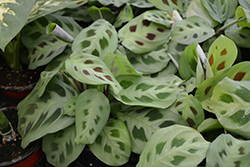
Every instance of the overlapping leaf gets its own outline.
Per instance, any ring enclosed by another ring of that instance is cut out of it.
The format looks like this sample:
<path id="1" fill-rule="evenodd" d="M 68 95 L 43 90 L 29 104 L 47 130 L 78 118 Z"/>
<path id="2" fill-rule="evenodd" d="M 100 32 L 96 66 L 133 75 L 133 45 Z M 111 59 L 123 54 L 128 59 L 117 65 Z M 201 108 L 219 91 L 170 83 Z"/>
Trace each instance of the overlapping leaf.
<path id="1" fill-rule="evenodd" d="M 47 15 L 54 12 L 65 8 L 75 4 L 83 4 L 87 3 L 87 0 L 53 0 L 37 0 L 28 19 L 28 23 L 29 23 L 40 17 Z"/>
<path id="2" fill-rule="evenodd" d="M 93 55 L 80 52 L 76 53 L 72 53 L 72 54 L 68 60 L 66 60 L 65 65 L 66 65 L 66 69 L 69 73 L 71 75 L 77 80 L 84 83 L 89 84 L 95 85 L 100 84 L 109 84 L 112 86 L 114 94 L 118 94 L 120 92 L 121 88 L 120 84 L 117 81 L 114 77 L 112 73 L 106 65 L 100 58 Z"/>
<path id="3" fill-rule="evenodd" d="M 169 39 L 170 35 L 170 29 L 167 28 L 168 25 L 164 25 L 147 20 L 144 16 L 147 12 L 144 13 L 131 20 L 124 26 L 119 30 L 118 35 L 123 45 L 130 50 L 135 53 L 140 54 L 149 52 L 157 48 L 162 45 Z M 164 22 L 168 22 L 167 17 L 163 17 L 163 18 L 157 16 L 157 12 L 148 11 L 150 12 L 147 16 L 148 19 L 149 15 L 153 18 L 156 17 L 157 21 L 161 20 Z"/>
<path id="4" fill-rule="evenodd" d="M 121 112 L 117 112 L 117 117 L 123 121 L 126 125 L 128 129 L 130 135 L 132 151 L 138 154 L 141 154 L 151 136 L 156 130 L 176 124 L 187 125 L 187 124 L 177 112 L 173 109 L 162 109 L 137 107 L 133 107 Z"/>
<path id="5" fill-rule="evenodd" d="M 24 26 L 33 7 L 35 2 L 35 0 L 5 0 L 0 2 L 0 37 L 1 35 L 0 42 L 0 47 L 3 51 L 4 50 L 6 46 L 11 40 L 11 39 L 15 37 L 23 27 Z"/>
<path id="6" fill-rule="evenodd" d="M 130 5 L 126 5 L 120 12 L 116 18 L 114 24 L 115 27 L 118 28 L 122 26 L 122 24 L 127 22 L 131 20 L 134 16 L 132 7 Z"/>
<path id="7" fill-rule="evenodd" d="M 84 144 L 76 144 L 74 141 L 76 135 L 75 128 L 75 124 L 72 125 L 56 133 L 49 134 L 47 135 L 43 138 L 42 147 L 46 155 L 46 157 L 49 163 L 54 165 L 55 166 L 66 167 L 78 157 L 83 150 L 85 146 Z"/>
<path id="8" fill-rule="evenodd" d="M 79 51 L 91 54 L 97 56 L 101 57 L 102 59 L 110 52 L 114 52 L 118 44 L 117 33 L 115 29 L 108 21 L 101 19 L 99 19 L 93 23 L 88 27 L 81 31 L 79 35 L 76 37 L 73 43 L 72 48 L 73 52 L 79 52 Z"/>
<path id="9" fill-rule="evenodd" d="M 182 12 L 182 0 L 148 0 L 149 2 L 159 9 L 163 10 L 171 14 L 172 16 L 173 10 L 179 10 L 177 11 Z"/>
<path id="10" fill-rule="evenodd" d="M 42 137 L 50 133 L 56 132 L 67 127 L 75 122 L 74 118 L 64 115 L 64 110 L 63 106 L 65 102 L 66 102 L 72 98 L 75 98 L 78 94 L 76 90 L 72 87 L 63 75 L 59 73 L 52 79 L 48 85 L 46 90 L 42 97 L 38 98 L 36 92 L 29 94 L 27 98 L 23 102 L 18 105 L 18 115 L 19 119 L 18 130 L 22 137 L 22 147 L 26 147 L 29 143 Z M 33 90 L 36 91 L 36 89 Z"/>
<path id="11" fill-rule="evenodd" d="M 76 143 L 88 144 L 92 144 L 101 132 L 109 117 L 110 111 L 110 107 L 109 102 L 107 98 L 102 92 L 98 92 L 98 90 L 96 89 L 88 89 L 82 93 L 77 97 L 76 104 L 76 117 L 76 140 L 75 138 Z"/>
<path id="12" fill-rule="evenodd" d="M 223 129 L 223 127 L 219 122 L 217 119 L 209 118 L 206 119 L 199 125 L 197 129 L 200 133 L 202 132 L 206 132 L 215 130 L 219 129 Z"/>
<path id="13" fill-rule="evenodd" d="M 112 54 L 114 53 L 109 53 L 104 59 L 105 64 L 109 67 L 110 71 L 113 73 L 114 77 L 117 77 L 121 75 L 132 75 L 141 76 L 141 74 L 137 73 L 133 67 L 130 63 L 125 57 L 118 55 Z"/>
<path id="14" fill-rule="evenodd" d="M 235 166 L 248 167 L 250 164 L 249 158 L 250 154 L 250 150 L 249 146 L 250 142 L 249 140 L 245 141 L 239 140 L 235 138 L 229 134 L 223 134 L 216 138 L 212 143 L 208 151 L 206 161 L 206 167 L 222 166 L 226 167 Z"/>
<path id="15" fill-rule="evenodd" d="M 129 61 L 130 61 L 134 68 L 138 71 L 143 73 L 144 74 L 152 74 L 160 71 L 164 69 L 168 64 L 170 60 L 168 53 L 168 49 L 167 45 L 163 45 L 163 46 L 149 53 L 143 54 L 136 54 L 132 52 L 129 52 L 127 53 Z"/>
<path id="16" fill-rule="evenodd" d="M 229 9 L 228 7 L 230 2 L 228 1 L 230 0 L 201 0 L 202 2 L 202 3 L 207 10 L 211 17 L 215 20 L 221 23 L 225 21 L 227 18 L 227 14 Z"/>
<path id="17" fill-rule="evenodd" d="M 113 23 L 115 19 L 115 13 L 112 12 L 110 8 L 106 7 L 103 7 L 99 8 L 95 6 L 91 6 L 87 11 L 89 15 L 92 19 L 94 21 L 101 19 L 104 19 L 110 22 L 111 23 Z"/>
<path id="18" fill-rule="evenodd" d="M 240 27 L 236 24 L 233 25 L 229 27 L 225 30 L 225 35 L 234 41 L 239 47 L 250 48 L 250 29 L 246 27 Z M 228 20 L 231 21 L 233 20 Z"/>
<path id="19" fill-rule="evenodd" d="M 246 18 L 245 20 L 238 23 L 239 26 L 242 27 L 249 27 L 250 25 L 250 8 L 249 10 L 241 7 L 239 6 L 235 12 L 235 19 Z"/>
<path id="20" fill-rule="evenodd" d="M 250 126 L 250 81 L 235 81 L 228 78 L 225 78 L 219 83 L 217 85 L 214 89 L 213 96 L 212 94 L 211 101 L 211 107 L 215 113 L 221 125 L 230 131 L 243 136 L 247 138 L 250 138 L 249 132 Z"/>
<path id="21" fill-rule="evenodd" d="M 44 65 L 48 63 L 54 58 L 60 54 L 65 48 L 67 44 L 67 43 L 62 41 L 58 39 L 54 36 L 50 36 L 46 34 L 46 27 L 49 23 L 53 22 L 58 24 L 61 27 L 69 34 L 74 37 L 80 32 L 82 28 L 71 18 L 61 16 L 53 15 L 48 15 L 48 16 L 40 18 L 30 24 L 23 29 L 22 41 L 25 46 L 29 49 L 29 58 L 30 62 L 29 65 L 29 69 L 34 69 L 40 66 Z"/>
<path id="22" fill-rule="evenodd" d="M 246 9 L 250 9 L 250 4 L 248 0 L 239 0 L 239 3 L 242 7 L 243 5 Z"/>
<path id="23" fill-rule="evenodd" d="M 210 66 L 213 73 L 215 75 L 220 71 L 229 67 L 231 67 L 235 60 L 236 60 L 238 51 L 236 46 L 234 42 L 225 36 L 222 35 L 214 41 L 210 47 L 208 55 L 208 65 Z"/>
<path id="24" fill-rule="evenodd" d="M 176 101 L 173 106 L 182 117 L 188 124 L 189 126 L 194 128 L 197 129 L 197 128 L 201 123 L 204 119 L 204 113 L 203 108 L 199 101 L 193 96 L 192 95 L 188 95 L 188 93 L 182 92 L 181 92 L 178 97 Z"/>
<path id="25" fill-rule="evenodd" d="M 206 20 L 210 25 L 212 27 L 216 27 L 214 26 L 218 25 L 218 22 L 213 19 L 209 14 L 204 6 L 202 5 L 201 0 L 192 0 L 190 4 L 187 9 L 186 14 L 187 17 L 194 16 L 194 15 L 199 16 Z"/>
<path id="26" fill-rule="evenodd" d="M 131 151 L 131 146 L 129 134 L 127 129 L 124 123 L 120 120 L 114 119 L 110 119 L 107 123 L 103 130 L 97 138 L 93 144 L 89 145 L 88 146 L 92 153 L 99 159 L 106 164 L 110 165 L 111 166 L 120 166 L 124 164 L 129 161 L 129 159 Z"/>
<path id="27" fill-rule="evenodd" d="M 162 108 L 166 108 L 173 104 L 173 103 L 176 99 L 178 94 L 179 94 L 180 90 L 175 84 L 170 84 L 163 81 L 161 81 L 147 77 L 127 76 L 121 76 L 116 79 L 120 82 L 120 83 L 123 89 L 121 90 L 120 94 L 118 94 L 114 95 L 115 98 L 125 104 L 130 105 L 135 105 L 153 107 Z"/>
<path id="28" fill-rule="evenodd" d="M 229 72 L 228 73 L 227 77 L 228 77 L 236 81 L 250 81 L 250 62 L 248 61 L 245 61 L 238 63 L 232 67 L 231 68 Z"/>
<path id="29" fill-rule="evenodd" d="M 152 136 L 142 153 L 140 157 L 139 162 L 136 167 L 164 167 L 162 166 L 174 167 L 178 166 L 183 167 L 197 166 L 205 157 L 210 143 L 204 140 L 202 136 L 198 132 L 191 128 L 185 126 L 179 125 L 174 125 L 161 129 L 157 130 Z"/>
<path id="30" fill-rule="evenodd" d="M 212 29 L 207 21 L 202 18 L 198 16 L 192 16 L 184 20 L 176 22 L 173 26 L 171 31 L 171 35 L 173 40 L 179 43 L 189 45 L 187 44 L 198 43 L 203 42 L 214 35 L 215 33 L 213 29 Z"/>
<path id="31" fill-rule="evenodd" d="M 111 4 L 117 7 L 121 7 L 122 5 L 128 1 L 129 0 L 98 0 L 98 2 L 99 2 L 105 6 L 111 5 Z"/>
<path id="32" fill-rule="evenodd" d="M 146 0 L 135 0 L 137 1 L 133 0 L 128 0 L 128 4 L 129 3 L 134 6 L 140 8 L 150 8 L 154 6 Z"/>

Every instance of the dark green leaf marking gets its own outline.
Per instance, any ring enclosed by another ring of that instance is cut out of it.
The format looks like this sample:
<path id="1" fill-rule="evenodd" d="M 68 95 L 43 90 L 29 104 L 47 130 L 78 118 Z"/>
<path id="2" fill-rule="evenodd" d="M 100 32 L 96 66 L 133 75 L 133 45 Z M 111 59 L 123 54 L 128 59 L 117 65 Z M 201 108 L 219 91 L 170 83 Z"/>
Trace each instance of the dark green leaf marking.
<path id="1" fill-rule="evenodd" d="M 54 151 L 58 151 L 59 147 L 58 148 L 58 143 L 53 142 L 49 145 L 51 145 L 51 150 Z"/>
<path id="2" fill-rule="evenodd" d="M 111 132 L 111 136 L 117 138 L 121 137 L 120 136 L 120 134 L 119 130 L 115 129 L 114 129 L 109 132 Z"/>
<path id="3" fill-rule="evenodd" d="M 104 49 L 109 46 L 109 43 L 107 39 L 105 38 L 99 40 L 99 45 L 100 43 L 101 49 L 105 50 Z"/>
<path id="4" fill-rule="evenodd" d="M 246 88 L 242 86 L 241 85 L 239 90 L 238 88 L 234 93 L 236 95 L 242 99 L 242 100 L 246 102 L 250 102 L 250 91 Z"/>
<path id="5" fill-rule="evenodd" d="M 139 97 L 135 97 L 135 99 L 141 102 L 148 103 L 153 102 L 153 99 L 152 99 L 148 97 L 143 95 L 144 96 Z"/>
<path id="6" fill-rule="evenodd" d="M 121 95 L 121 97 L 122 101 L 127 102 L 134 102 L 126 96 L 125 95 Z"/>
<path id="7" fill-rule="evenodd" d="M 120 82 L 120 86 L 121 85 L 123 89 L 127 89 L 129 87 L 133 84 L 133 82 L 125 80 L 123 80 Z"/>
<path id="8" fill-rule="evenodd" d="M 100 135 L 96 138 L 95 142 L 100 145 L 101 145 L 102 141 L 102 136 Z"/>
<path id="9" fill-rule="evenodd" d="M 92 30 L 87 31 L 87 37 L 90 37 L 95 35 L 96 34 L 94 29 L 90 29 Z"/>
<path id="10" fill-rule="evenodd" d="M 104 151 L 108 153 L 111 153 L 112 149 L 111 146 L 110 146 L 106 144 L 104 147 Z"/>
<path id="11" fill-rule="evenodd" d="M 238 111 L 231 116 L 229 118 L 233 119 L 231 120 L 238 124 L 242 126 L 248 123 L 250 118 L 250 114 L 246 115 L 245 114 L 245 110 L 240 110 Z"/>
<path id="12" fill-rule="evenodd" d="M 73 146 L 70 140 L 69 143 L 67 141 L 66 145 L 66 149 L 67 155 L 69 155 L 73 153 Z"/>
<path id="13" fill-rule="evenodd" d="M 166 143 L 166 140 L 165 142 L 159 143 L 157 144 L 156 149 L 156 154 L 161 154 L 162 151 Z"/>
<path id="14" fill-rule="evenodd" d="M 159 125 L 159 128 L 162 128 L 170 126 L 176 124 L 174 121 L 164 121 L 163 123 Z"/>
<path id="15" fill-rule="evenodd" d="M 197 152 L 199 150 L 190 148 L 188 151 L 189 153 L 193 154 Z"/>
<path id="16" fill-rule="evenodd" d="M 82 41 L 81 44 L 82 49 L 86 48 L 90 46 L 91 42 L 86 40 L 87 41 Z"/>
<path id="17" fill-rule="evenodd" d="M 236 161 L 234 162 L 235 166 L 236 167 L 241 167 L 240 164 L 241 166 L 241 161 Z"/>
<path id="18" fill-rule="evenodd" d="M 245 148 L 241 147 L 237 150 L 239 151 L 239 155 L 245 155 L 245 151 L 244 153 Z"/>
<path id="19" fill-rule="evenodd" d="M 175 159 L 171 161 L 172 164 L 176 166 L 180 164 L 182 161 L 186 159 L 186 157 L 182 156 L 174 156 L 173 158 Z"/>
<path id="20" fill-rule="evenodd" d="M 219 155 L 222 159 L 224 154 L 227 158 L 227 154 L 225 150 L 223 148 L 223 150 L 219 152 Z"/>
<path id="21" fill-rule="evenodd" d="M 157 120 L 163 117 L 163 114 L 159 112 L 159 109 L 155 109 L 157 108 L 150 110 L 146 115 L 146 117 L 149 117 L 149 121 L 152 121 Z"/>
<path id="22" fill-rule="evenodd" d="M 181 139 L 175 138 L 172 140 L 171 148 L 175 147 L 179 147 L 183 145 L 184 144 L 186 140 L 182 138 Z"/>
<path id="23" fill-rule="evenodd" d="M 63 153 L 61 153 L 59 157 L 59 161 L 62 165 L 65 161 L 65 157 Z"/>
<path id="24" fill-rule="evenodd" d="M 120 150 L 125 151 L 125 147 L 124 143 L 120 142 L 117 142 L 117 143 L 119 146 Z"/>
<path id="25" fill-rule="evenodd" d="M 221 94 L 220 96 L 220 100 L 226 103 L 230 103 L 234 102 L 234 101 L 231 95 L 227 94 Z"/>
<path id="26" fill-rule="evenodd" d="M 132 134 L 135 139 L 138 139 L 144 142 L 147 142 L 148 141 L 146 137 L 144 129 L 141 127 L 139 130 L 135 125 L 132 131 Z"/>
<path id="27" fill-rule="evenodd" d="M 161 92 L 163 93 L 159 93 L 155 95 L 160 99 L 165 99 L 171 95 L 172 94 L 165 92 Z"/>
<path id="28" fill-rule="evenodd" d="M 141 89 L 143 92 L 153 87 L 154 87 L 154 85 L 150 85 L 143 83 L 139 84 L 138 84 L 135 89 L 136 90 L 137 90 Z"/>
<path id="29" fill-rule="evenodd" d="M 149 162 L 151 154 L 151 152 L 148 152 L 146 156 L 147 162 Z"/>

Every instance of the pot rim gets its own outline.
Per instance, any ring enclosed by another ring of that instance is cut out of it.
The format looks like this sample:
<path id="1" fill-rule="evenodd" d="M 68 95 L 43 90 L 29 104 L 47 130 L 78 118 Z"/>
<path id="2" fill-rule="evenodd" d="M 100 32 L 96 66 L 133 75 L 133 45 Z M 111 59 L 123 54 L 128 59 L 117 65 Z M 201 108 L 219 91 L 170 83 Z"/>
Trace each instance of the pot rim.
<path id="1" fill-rule="evenodd" d="M 0 90 L 8 91 L 15 92 L 20 92 L 30 90 L 34 88 L 34 86 L 38 83 L 36 82 L 34 83 L 30 83 L 29 85 L 23 86 L 6 86 L 0 85 Z"/>

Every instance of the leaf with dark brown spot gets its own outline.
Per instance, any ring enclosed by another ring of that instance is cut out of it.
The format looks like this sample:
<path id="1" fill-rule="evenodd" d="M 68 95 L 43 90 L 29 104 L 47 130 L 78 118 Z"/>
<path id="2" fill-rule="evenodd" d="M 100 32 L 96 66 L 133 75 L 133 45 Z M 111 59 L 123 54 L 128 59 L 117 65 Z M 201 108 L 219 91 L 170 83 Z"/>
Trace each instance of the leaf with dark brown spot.
<path id="1" fill-rule="evenodd" d="M 148 33 L 146 37 L 146 38 L 150 40 L 154 40 L 156 36 L 157 35 L 150 33 Z"/>
<path id="2" fill-rule="evenodd" d="M 186 119 L 188 120 L 186 120 L 190 127 L 196 126 L 195 125 L 195 123 L 193 119 L 189 118 Z"/>
<path id="3" fill-rule="evenodd" d="M 225 50 L 224 48 L 222 52 L 221 50 L 220 56 L 223 56 L 227 54 L 227 52 L 226 47 Z"/>
<path id="4" fill-rule="evenodd" d="M 209 59 L 209 63 L 211 67 L 214 63 L 214 61 L 213 54 L 212 54 Z"/>
<path id="5" fill-rule="evenodd" d="M 221 70 L 225 68 L 225 61 L 224 61 L 217 66 L 217 70 Z"/>
<path id="6" fill-rule="evenodd" d="M 241 81 L 244 76 L 245 76 L 246 72 L 239 72 L 235 75 L 234 80 L 237 81 Z"/>
<path id="7" fill-rule="evenodd" d="M 90 75 L 90 74 L 87 70 L 83 70 L 83 73 L 86 75 Z"/>
<path id="8" fill-rule="evenodd" d="M 144 44 L 144 43 L 139 41 L 135 41 L 138 45 L 143 46 Z"/>
<path id="9" fill-rule="evenodd" d="M 101 67 L 97 67 L 93 69 L 95 71 L 101 73 L 103 73 L 103 71 Z"/>
<path id="10" fill-rule="evenodd" d="M 43 42 L 38 45 L 38 46 L 42 48 L 48 44 L 45 42 Z"/>
<path id="11" fill-rule="evenodd" d="M 87 60 L 83 63 L 86 64 L 93 64 L 93 61 L 91 60 Z"/>
<path id="12" fill-rule="evenodd" d="M 129 27 L 130 32 L 136 32 L 137 25 L 134 25 L 132 26 Z"/>
<path id="13" fill-rule="evenodd" d="M 143 26 L 149 27 L 147 26 L 149 26 L 151 22 L 147 20 L 143 20 L 142 24 L 143 22 Z"/>
<path id="14" fill-rule="evenodd" d="M 204 93 L 206 94 L 204 95 L 207 95 L 212 87 L 213 86 L 210 86 L 206 88 Z"/>

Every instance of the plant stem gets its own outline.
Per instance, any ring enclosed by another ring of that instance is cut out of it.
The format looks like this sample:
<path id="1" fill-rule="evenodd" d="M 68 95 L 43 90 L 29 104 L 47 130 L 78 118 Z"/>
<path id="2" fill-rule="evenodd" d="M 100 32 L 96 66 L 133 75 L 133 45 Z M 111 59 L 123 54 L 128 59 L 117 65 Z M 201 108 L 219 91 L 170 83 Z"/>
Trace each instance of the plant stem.
<path id="1" fill-rule="evenodd" d="M 100 9 L 98 9 L 99 14 L 101 19 L 103 19 L 103 17 Z"/>
<path id="2" fill-rule="evenodd" d="M 227 24 L 218 29 L 215 34 L 217 35 L 222 31 L 231 26 L 242 21 L 246 20 L 246 17 L 242 17 L 244 18 L 240 18 L 231 22 L 230 22 Z"/>

